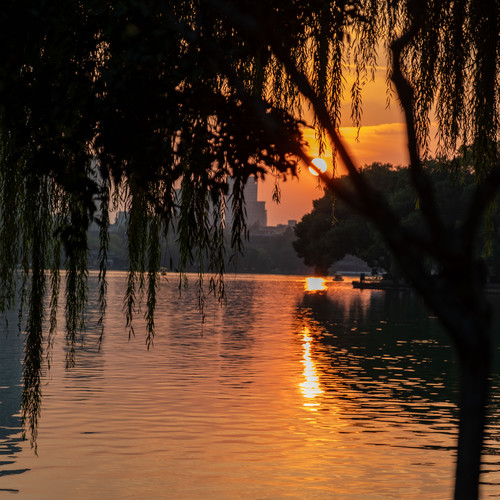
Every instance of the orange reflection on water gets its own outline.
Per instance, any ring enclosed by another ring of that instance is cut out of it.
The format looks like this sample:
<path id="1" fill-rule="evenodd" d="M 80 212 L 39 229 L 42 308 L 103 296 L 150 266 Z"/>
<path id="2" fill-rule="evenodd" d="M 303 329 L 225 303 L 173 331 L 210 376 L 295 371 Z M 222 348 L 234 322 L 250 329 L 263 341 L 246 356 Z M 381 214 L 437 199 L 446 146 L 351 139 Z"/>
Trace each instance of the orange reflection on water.
<path id="1" fill-rule="evenodd" d="M 305 279 L 305 290 L 309 292 L 313 292 L 317 291 L 318 292 L 325 291 L 327 288 L 325 281 L 325 279 L 316 277 L 310 277 Z"/>
<path id="2" fill-rule="evenodd" d="M 306 326 L 302 332 L 303 350 L 303 357 L 301 362 L 304 366 L 303 375 L 304 381 L 300 383 L 300 387 L 302 394 L 306 400 L 303 406 L 307 407 L 313 411 L 317 411 L 317 407 L 319 406 L 319 402 L 313 400 L 323 392 L 320 386 L 315 364 L 311 355 L 311 345 L 313 338 L 309 335 L 310 331 Z"/>

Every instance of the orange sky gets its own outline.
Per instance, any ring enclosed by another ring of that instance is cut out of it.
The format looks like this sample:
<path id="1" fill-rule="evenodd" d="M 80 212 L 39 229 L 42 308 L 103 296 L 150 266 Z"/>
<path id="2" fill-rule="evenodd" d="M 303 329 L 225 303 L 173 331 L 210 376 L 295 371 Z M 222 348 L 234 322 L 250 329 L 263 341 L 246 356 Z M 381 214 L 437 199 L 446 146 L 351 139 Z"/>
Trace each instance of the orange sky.
<path id="1" fill-rule="evenodd" d="M 375 81 L 366 85 L 363 95 L 363 109 L 362 126 L 359 137 L 359 142 L 355 141 L 357 129 L 351 126 L 350 113 L 350 101 L 345 101 L 342 108 L 342 126 L 340 131 L 356 163 L 360 166 L 374 162 L 387 162 L 396 165 L 405 165 L 409 162 L 407 158 L 405 129 L 399 105 L 393 97 L 389 108 L 385 107 L 387 96 L 386 92 L 385 69 L 381 68 L 376 71 Z M 312 200 L 322 196 L 322 191 L 318 184 L 317 178 L 313 177 L 306 169 L 301 169 L 298 179 L 292 179 L 281 183 L 281 201 L 279 205 L 272 201 L 272 192 L 274 180 L 269 177 L 265 182 L 259 184 L 259 200 L 266 201 L 266 206 L 268 213 L 268 225 L 286 224 L 289 219 L 299 220 L 312 209 Z M 314 139 L 314 133 L 311 129 L 306 137 L 311 147 L 310 155 L 316 156 L 318 151 Z M 349 94 L 349 77 L 348 75 L 345 95 Z M 329 159 L 325 154 L 325 159 L 331 164 Z"/>

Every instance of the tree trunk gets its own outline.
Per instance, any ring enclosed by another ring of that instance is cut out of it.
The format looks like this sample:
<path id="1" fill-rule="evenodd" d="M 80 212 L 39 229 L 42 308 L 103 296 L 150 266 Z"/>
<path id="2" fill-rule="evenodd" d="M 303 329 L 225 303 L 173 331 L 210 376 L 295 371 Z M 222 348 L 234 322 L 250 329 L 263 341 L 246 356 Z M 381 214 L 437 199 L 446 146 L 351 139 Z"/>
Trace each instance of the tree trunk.
<path id="1" fill-rule="evenodd" d="M 479 492 L 479 481 L 486 412 L 486 407 L 488 402 L 490 367 L 491 352 L 489 338 L 489 328 L 485 327 L 485 332 L 474 332 L 476 336 L 473 349 L 469 343 L 465 346 L 459 346 L 460 380 L 460 400 L 459 404 L 460 414 L 454 498 L 458 500 L 473 500 L 478 498 Z"/>

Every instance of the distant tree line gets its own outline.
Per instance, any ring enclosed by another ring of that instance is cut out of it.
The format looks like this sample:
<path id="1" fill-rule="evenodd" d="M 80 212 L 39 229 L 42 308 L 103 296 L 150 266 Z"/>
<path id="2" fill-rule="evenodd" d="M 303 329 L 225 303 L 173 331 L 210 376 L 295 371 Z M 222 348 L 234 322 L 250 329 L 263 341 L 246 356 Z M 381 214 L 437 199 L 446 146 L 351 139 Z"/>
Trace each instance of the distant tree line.
<path id="1" fill-rule="evenodd" d="M 227 273 L 291 274 L 311 274 L 311 268 L 303 263 L 294 250 L 292 243 L 295 237 L 294 230 L 290 227 L 277 234 L 262 235 L 257 231 L 249 230 L 249 237 L 243 250 L 236 254 L 226 254 L 225 259 Z M 127 252 L 127 236 L 126 225 L 115 229 L 109 236 L 108 268 L 116 270 L 128 270 L 130 264 Z M 162 238 L 161 247 L 161 269 L 167 269 L 171 271 L 181 271 L 181 258 L 178 241 L 173 233 L 168 240 Z M 90 231 L 89 236 L 89 268 L 94 269 L 99 268 L 99 235 L 97 231 Z M 192 262 L 183 267 L 183 272 L 200 272 L 199 262 Z M 202 271 L 209 272 L 215 271 L 207 266 Z M 230 239 L 230 230 L 225 236 Z"/>
<path id="2" fill-rule="evenodd" d="M 330 267 L 347 254 L 352 254 L 366 261 L 375 273 L 383 271 L 399 276 L 400 272 L 394 259 L 378 232 L 367 219 L 341 200 L 336 200 L 327 189 L 323 197 L 313 202 L 313 210 L 304 216 L 295 228 L 296 239 L 293 243 L 294 249 L 305 265 L 314 267 L 316 275 L 326 276 Z M 368 182 L 377 189 L 383 190 L 391 207 L 398 215 L 406 227 L 416 232 L 423 232 L 422 222 L 419 216 L 419 202 L 411 186 L 408 168 L 378 163 L 373 163 L 362 170 Z M 457 227 L 462 223 L 475 186 L 473 174 L 455 170 L 455 175 L 450 175 L 454 170 L 453 163 L 433 160 L 426 163 L 425 169 L 432 180 L 443 219 L 448 224 Z M 484 239 L 477 244 L 482 246 L 488 276 L 490 280 L 497 280 L 500 275 L 500 215 L 496 206 L 492 206 L 489 218 L 483 228 Z M 340 178 L 340 184 L 351 190 L 351 182 L 348 176 Z M 434 263 L 429 261 L 425 262 L 429 272 L 439 272 Z"/>

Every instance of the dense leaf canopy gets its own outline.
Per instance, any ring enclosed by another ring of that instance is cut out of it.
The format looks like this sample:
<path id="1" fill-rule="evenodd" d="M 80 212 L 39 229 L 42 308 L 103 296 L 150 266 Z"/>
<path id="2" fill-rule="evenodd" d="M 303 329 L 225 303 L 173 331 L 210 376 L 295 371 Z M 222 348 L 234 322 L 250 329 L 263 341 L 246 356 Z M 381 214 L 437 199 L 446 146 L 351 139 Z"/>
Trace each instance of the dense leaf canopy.
<path id="1" fill-rule="evenodd" d="M 401 273 L 394 259 L 380 235 L 366 218 L 362 216 L 341 200 L 332 207 L 332 193 L 327 191 L 323 197 L 313 202 L 313 210 L 304 216 L 295 228 L 294 248 L 306 265 L 314 266 L 317 275 L 328 276 L 328 268 L 348 254 L 352 254 L 364 260 L 375 272 L 386 271 L 398 277 Z M 423 230 L 417 200 L 412 192 L 408 168 L 396 167 L 386 164 L 375 163 L 364 168 L 363 173 L 370 185 L 383 190 L 390 206 L 398 215 L 404 226 L 417 233 Z M 431 179 L 436 193 L 439 209 L 444 221 L 448 227 L 458 227 L 463 223 L 475 184 L 472 174 L 462 173 L 459 178 L 449 173 L 454 171 L 453 163 L 429 161 L 425 164 L 425 172 Z M 500 271 L 499 214 L 497 210 L 490 215 L 495 229 L 492 240 L 488 240 L 490 252 L 486 261 L 488 274 L 490 279 L 498 276 Z M 427 272 L 439 273 L 440 269 L 434 267 L 430 260 L 427 264 Z M 350 178 L 344 175 L 341 179 L 342 184 L 350 186 Z M 480 238 L 477 243 L 479 252 L 486 250 Z"/>

